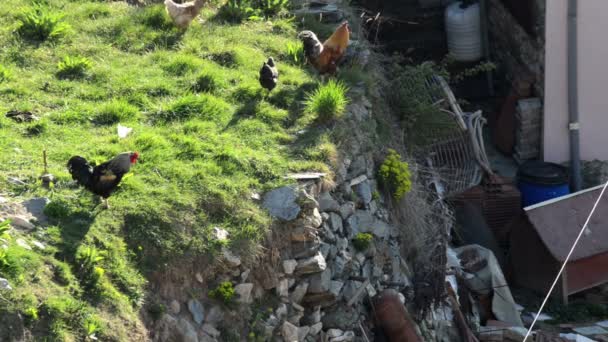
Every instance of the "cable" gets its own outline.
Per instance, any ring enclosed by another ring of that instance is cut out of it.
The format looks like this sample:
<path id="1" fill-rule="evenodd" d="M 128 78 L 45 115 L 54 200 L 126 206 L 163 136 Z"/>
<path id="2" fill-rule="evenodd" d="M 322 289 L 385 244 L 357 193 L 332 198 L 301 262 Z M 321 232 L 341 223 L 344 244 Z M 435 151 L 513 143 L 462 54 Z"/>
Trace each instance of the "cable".
<path id="1" fill-rule="evenodd" d="M 579 241 L 586 229 L 588 224 L 598 205 L 605 191 L 608 186 L 608 180 L 603 187 L 601 192 L 594 205 L 582 228 L 579 233 L 575 241 L 562 265 L 553 283 L 542 303 L 541 306 L 525 336 L 523 340 L 525 342 L 530 335 L 550 296 L 560 278 L 562 273 L 570 259 L 571 256 Z"/>

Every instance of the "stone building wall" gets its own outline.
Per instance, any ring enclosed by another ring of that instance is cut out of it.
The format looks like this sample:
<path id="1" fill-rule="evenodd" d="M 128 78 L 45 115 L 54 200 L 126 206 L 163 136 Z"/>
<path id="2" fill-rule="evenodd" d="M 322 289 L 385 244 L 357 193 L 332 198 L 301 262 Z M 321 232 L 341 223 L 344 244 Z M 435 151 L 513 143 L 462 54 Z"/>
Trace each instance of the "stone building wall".
<path id="1" fill-rule="evenodd" d="M 545 0 L 532 0 L 531 8 L 534 25 L 531 34 L 525 31 L 508 8 L 503 4 L 503 0 L 488 0 L 488 14 L 490 47 L 493 59 L 498 64 L 499 70 L 505 73 L 508 81 L 512 81 L 518 77 L 530 75 L 534 82 L 534 95 L 543 98 L 544 92 L 544 63 L 545 37 L 544 33 L 545 25 Z"/>

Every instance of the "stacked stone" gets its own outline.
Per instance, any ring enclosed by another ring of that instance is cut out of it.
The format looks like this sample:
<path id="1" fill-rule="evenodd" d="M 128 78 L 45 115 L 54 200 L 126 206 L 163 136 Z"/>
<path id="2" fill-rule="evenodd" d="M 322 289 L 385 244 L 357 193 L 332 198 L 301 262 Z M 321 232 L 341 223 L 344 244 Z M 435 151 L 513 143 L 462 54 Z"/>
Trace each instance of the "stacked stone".
<path id="1" fill-rule="evenodd" d="M 521 163 L 528 160 L 540 157 L 542 113 L 542 107 L 539 97 L 519 100 L 516 107 L 516 120 L 515 143 L 515 149 L 514 156 L 515 160 Z"/>

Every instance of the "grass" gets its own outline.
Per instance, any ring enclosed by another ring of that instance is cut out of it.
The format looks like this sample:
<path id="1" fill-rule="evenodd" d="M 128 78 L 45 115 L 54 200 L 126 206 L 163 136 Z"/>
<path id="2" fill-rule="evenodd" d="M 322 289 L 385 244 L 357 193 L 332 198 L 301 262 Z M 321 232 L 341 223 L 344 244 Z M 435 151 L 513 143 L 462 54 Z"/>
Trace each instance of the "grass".
<path id="1" fill-rule="evenodd" d="M 0 277 L 7 278 L 14 290 L 1 295 L 9 301 L 0 300 L 0 317 L 30 313 L 28 323 L 35 338 L 65 341 L 84 340 L 93 336 L 104 341 L 138 341 L 147 339 L 139 315 L 149 296 L 147 285 L 150 274 L 214 254 L 219 246 L 211 238 L 212 227 L 220 226 L 231 234 L 225 245 L 249 260 L 247 253 L 265 236 L 271 217 L 249 198 L 252 191 L 262 192 L 283 184 L 286 173 L 306 170 L 328 172 L 337 152 L 330 138 L 314 132 L 324 129 L 313 124 L 323 103 L 314 111 L 305 110 L 303 103 L 318 82 L 314 72 L 294 63 L 284 52 L 287 44 L 297 44 L 295 22 L 286 19 L 245 21 L 238 25 L 212 20 L 218 13 L 212 9 L 203 10 L 204 27 L 194 23 L 186 32 L 173 27 L 162 4 L 135 7 L 123 2 L 45 0 L 43 5 L 33 6 L 14 0 L 0 3 L 0 151 L 0 187 L 5 195 L 21 198 L 48 196 L 52 201 L 45 209 L 51 225 L 24 236 L 9 230 L 8 250 L 0 249 Z M 65 166 L 68 159 L 76 154 L 98 163 L 127 150 L 137 150 L 142 156 L 111 199 L 112 209 L 100 211 L 98 199 L 74 186 Z M 282 81 L 266 100 L 257 80 L 260 66 L 269 55 L 276 56 Z M 35 123 L 18 123 L 3 117 L 8 110 L 28 110 L 42 118 Z M 52 189 L 45 189 L 38 179 L 44 168 L 41 161 L 42 149 L 47 150 L 49 172 L 58 178 Z M 34 239 L 44 244 L 46 249 L 24 249 L 14 242 L 19 236 L 31 245 Z M 115 131 L 118 122 L 134 129 L 127 138 L 119 139 Z M 306 129 L 311 138 L 304 145 L 296 133 Z M 22 180 L 26 185 L 15 185 L 6 181 L 10 176 Z M 329 115 L 338 118 L 343 98 Z"/>
<path id="2" fill-rule="evenodd" d="M 320 84 L 316 90 L 308 95 L 305 103 L 307 112 L 314 114 L 319 122 L 328 122 L 336 119 L 340 119 L 344 113 L 348 101 L 346 95 L 348 89 L 344 83 L 340 81 L 336 81 L 332 79 L 325 84 Z"/>

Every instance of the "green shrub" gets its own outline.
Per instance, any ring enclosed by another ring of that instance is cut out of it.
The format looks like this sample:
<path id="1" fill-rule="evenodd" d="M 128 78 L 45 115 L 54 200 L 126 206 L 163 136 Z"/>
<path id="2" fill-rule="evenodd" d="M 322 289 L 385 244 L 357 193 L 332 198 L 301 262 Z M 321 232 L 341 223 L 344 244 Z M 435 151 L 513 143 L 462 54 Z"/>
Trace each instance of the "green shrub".
<path id="1" fill-rule="evenodd" d="M 165 108 L 153 115 L 154 119 L 165 122 L 180 121 L 184 121 L 195 117 L 211 121 L 220 122 L 228 115 L 229 115 L 230 107 L 225 101 L 209 94 L 202 94 L 200 95 L 187 95 L 171 103 Z"/>
<path id="2" fill-rule="evenodd" d="M 26 39 L 40 42 L 49 39 L 54 39 L 62 37 L 66 34 L 70 27 L 68 24 L 62 21 L 63 17 L 62 15 L 56 13 L 50 12 L 50 10 L 39 5 L 38 4 L 21 15 L 19 19 L 20 23 L 17 31 L 20 36 Z"/>
<path id="3" fill-rule="evenodd" d="M 395 199 L 399 200 L 407 193 L 411 190 L 411 176 L 408 163 L 401 161 L 401 157 L 394 149 L 389 149 L 388 154 L 382 165 L 380 167 L 380 171 L 379 173 L 382 184 L 390 191 L 391 191 Z"/>
<path id="4" fill-rule="evenodd" d="M 358 233 L 353 240 L 353 245 L 357 251 L 365 251 L 370 245 L 373 239 L 373 235 L 369 233 Z"/>
<path id="5" fill-rule="evenodd" d="M 332 120 L 341 118 L 344 113 L 348 101 L 346 95 L 348 89 L 342 82 L 331 80 L 325 84 L 320 86 L 313 92 L 309 94 L 305 102 L 307 113 L 316 114 L 317 118 L 320 122 L 327 122 Z"/>
<path id="6" fill-rule="evenodd" d="M 58 200 L 53 200 L 47 204 L 43 210 L 45 215 L 52 218 L 58 219 L 62 219 L 68 217 L 70 213 L 70 209 L 66 201 Z"/>
<path id="7" fill-rule="evenodd" d="M 226 304 L 231 303 L 234 298 L 235 293 L 233 285 L 230 281 L 226 281 L 219 284 L 217 288 L 209 292 L 209 297 L 223 301 Z"/>
<path id="8" fill-rule="evenodd" d="M 104 125 L 117 123 L 123 121 L 128 121 L 136 118 L 139 114 L 138 108 L 134 106 L 123 100 L 112 100 L 112 101 L 104 103 L 99 110 L 95 113 L 93 117 L 93 121 L 97 124 Z"/>
<path id="9" fill-rule="evenodd" d="M 58 70 L 56 74 L 58 78 L 63 79 L 73 79 L 77 78 L 84 77 L 89 70 L 91 69 L 92 65 L 91 61 L 85 57 L 77 56 L 71 57 L 66 55 L 58 64 Z"/>
<path id="10" fill-rule="evenodd" d="M 304 63 L 305 59 L 303 44 L 299 43 L 288 42 L 286 45 L 287 55 L 290 61 L 294 63 L 296 65 L 300 65 Z"/>
<path id="11" fill-rule="evenodd" d="M 289 0 L 254 0 L 253 2 L 254 8 L 258 10 L 263 16 L 267 17 L 271 17 L 286 13 L 289 5 Z"/>
<path id="12" fill-rule="evenodd" d="M 156 304 L 152 304 L 148 309 L 148 313 L 149 312 L 153 320 L 155 321 L 161 318 L 166 311 L 166 307 L 164 304 L 160 303 L 154 303 Z"/>

